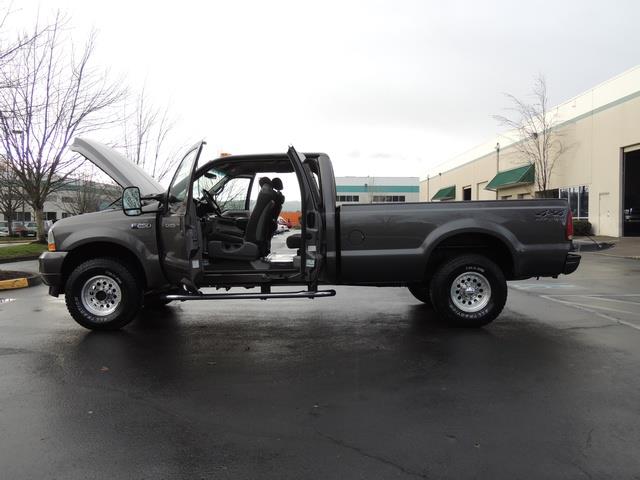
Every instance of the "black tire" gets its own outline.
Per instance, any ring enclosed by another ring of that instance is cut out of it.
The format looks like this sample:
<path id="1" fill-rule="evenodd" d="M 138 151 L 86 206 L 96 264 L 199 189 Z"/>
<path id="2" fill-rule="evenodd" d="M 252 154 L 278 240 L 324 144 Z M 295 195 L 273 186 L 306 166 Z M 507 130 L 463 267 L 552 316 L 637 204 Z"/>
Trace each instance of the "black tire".
<path id="1" fill-rule="evenodd" d="M 415 284 L 408 286 L 408 288 L 411 294 L 418 300 L 422 302 L 427 305 L 431 306 L 432 304 L 430 294 L 430 286 L 427 284 Z"/>
<path id="2" fill-rule="evenodd" d="M 479 327 L 489 324 L 500 314 L 504 307 L 507 296 L 507 284 L 501 268 L 493 261 L 482 255 L 469 254 L 451 258 L 438 267 L 431 280 L 430 291 L 432 303 L 436 312 L 451 325 L 463 327 Z M 490 288 L 485 290 L 471 286 L 469 291 L 460 288 L 467 284 L 476 285 L 468 280 L 473 278 L 478 278 L 478 286 L 485 278 Z M 464 303 L 469 292 L 469 306 L 463 304 L 460 308 L 456 303 Z M 454 281 L 461 278 L 460 284 L 454 285 Z M 457 295 L 458 290 L 463 290 L 462 297 Z M 469 311 L 474 308 L 480 308 L 476 311 Z M 480 301 L 476 306 L 471 303 Z M 469 277 L 464 276 L 468 273 Z M 489 289 L 490 293 L 486 294 Z"/>
<path id="3" fill-rule="evenodd" d="M 65 287 L 65 301 L 69 312 L 76 322 L 88 329 L 95 330 L 117 330 L 129 324 L 135 317 L 141 308 L 143 299 L 141 286 L 132 268 L 125 263 L 114 258 L 96 258 L 84 262 L 75 267 L 70 274 Z M 111 279 L 115 284 L 105 284 L 105 288 L 111 293 L 118 290 L 118 295 L 108 307 L 117 304 L 113 311 L 105 315 L 93 313 L 82 300 L 83 290 L 95 278 L 104 278 L 106 283 Z"/>

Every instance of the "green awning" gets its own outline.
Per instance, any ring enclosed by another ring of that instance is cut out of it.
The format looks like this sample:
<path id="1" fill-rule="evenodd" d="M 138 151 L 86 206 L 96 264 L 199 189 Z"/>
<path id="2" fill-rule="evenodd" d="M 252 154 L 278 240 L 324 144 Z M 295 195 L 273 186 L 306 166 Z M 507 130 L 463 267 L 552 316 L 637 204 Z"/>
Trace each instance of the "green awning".
<path id="1" fill-rule="evenodd" d="M 534 164 L 524 165 L 524 166 L 500 172 L 489 182 L 485 189 L 495 191 L 502 188 L 514 187 L 514 186 L 534 184 L 535 178 L 535 171 Z"/>
<path id="2" fill-rule="evenodd" d="M 441 201 L 446 200 L 450 200 L 455 199 L 456 195 L 456 191 L 455 193 L 456 187 L 454 186 L 448 186 L 450 187 L 445 187 L 440 189 L 432 198 L 432 200 L 439 200 Z"/>

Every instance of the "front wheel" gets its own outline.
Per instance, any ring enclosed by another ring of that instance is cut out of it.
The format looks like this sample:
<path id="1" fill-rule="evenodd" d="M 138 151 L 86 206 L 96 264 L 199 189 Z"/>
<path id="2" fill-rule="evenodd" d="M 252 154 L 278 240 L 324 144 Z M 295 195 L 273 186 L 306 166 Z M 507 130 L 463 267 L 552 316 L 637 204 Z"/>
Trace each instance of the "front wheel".
<path id="1" fill-rule="evenodd" d="M 111 258 L 97 258 L 83 262 L 73 269 L 66 283 L 65 292 L 65 299 L 68 310 L 72 317 L 83 327 L 94 330 L 117 330 L 131 322 L 139 311 L 142 305 L 142 290 L 131 267 L 117 259 Z"/>
<path id="2" fill-rule="evenodd" d="M 436 270 L 431 282 L 430 294 L 434 309 L 452 325 L 466 327 L 481 327 L 493 321 L 501 312 L 504 307 L 507 296 L 507 285 L 503 272 L 497 264 L 484 255 L 460 255 L 446 261 Z"/>

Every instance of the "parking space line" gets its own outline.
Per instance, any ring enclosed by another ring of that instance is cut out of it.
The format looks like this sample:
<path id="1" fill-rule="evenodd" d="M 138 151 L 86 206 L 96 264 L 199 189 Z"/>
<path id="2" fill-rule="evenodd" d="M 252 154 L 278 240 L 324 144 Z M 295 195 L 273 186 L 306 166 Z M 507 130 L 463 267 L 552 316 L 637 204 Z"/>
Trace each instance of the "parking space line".
<path id="1" fill-rule="evenodd" d="M 588 304 L 579 303 L 575 302 L 568 302 L 574 305 L 579 305 L 588 308 L 592 308 L 600 310 L 604 310 L 618 313 L 622 313 L 631 315 L 635 316 L 640 314 L 638 312 L 634 312 L 623 310 L 616 309 L 609 307 L 600 306 Z"/>
<path id="2" fill-rule="evenodd" d="M 586 306 L 583 304 L 578 304 L 574 302 L 558 299 L 551 295 L 540 295 L 540 297 L 558 303 L 591 313 L 615 323 L 621 324 L 640 331 L 640 326 L 630 322 L 625 321 L 607 314 L 593 310 L 594 306 Z M 580 296 L 584 297 L 584 295 L 571 295 L 574 296 Z M 567 295 L 559 295 L 562 296 L 569 296 Z M 633 313 L 634 315 L 637 313 Z"/>
<path id="3" fill-rule="evenodd" d="M 598 300 L 602 300 L 606 301 L 622 303 L 640 306 L 640 302 L 636 302 L 632 301 L 616 299 L 617 298 L 611 298 L 607 296 L 597 295 L 585 295 L 584 297 L 588 298 L 592 298 Z"/>
<path id="4" fill-rule="evenodd" d="M 570 297 L 593 297 L 597 298 L 604 297 L 640 297 L 640 294 L 558 294 L 553 296 Z M 632 303 L 638 303 L 637 301 Z"/>

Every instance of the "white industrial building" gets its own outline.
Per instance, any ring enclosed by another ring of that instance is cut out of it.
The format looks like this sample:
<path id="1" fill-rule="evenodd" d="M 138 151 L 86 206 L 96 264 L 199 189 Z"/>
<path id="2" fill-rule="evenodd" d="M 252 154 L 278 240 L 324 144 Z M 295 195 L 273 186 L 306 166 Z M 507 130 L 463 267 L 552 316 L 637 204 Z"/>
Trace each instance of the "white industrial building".
<path id="1" fill-rule="evenodd" d="M 640 65 L 599 85 L 555 107 L 552 112 L 558 120 L 557 128 L 562 138 L 565 149 L 557 161 L 551 175 L 549 188 L 545 195 L 568 199 L 574 218 L 589 220 L 595 233 L 614 237 L 640 235 Z M 515 144 L 520 140 L 514 132 L 507 132 L 431 169 L 421 183 L 421 201 L 431 201 L 513 199 L 533 198 L 539 195 L 534 183 L 534 168 L 519 152 Z"/>
<path id="2" fill-rule="evenodd" d="M 389 203 L 418 202 L 420 195 L 420 186 L 419 177 L 366 177 L 347 176 L 343 177 L 336 177 L 337 204 L 352 203 L 360 204 L 379 203 Z"/>

